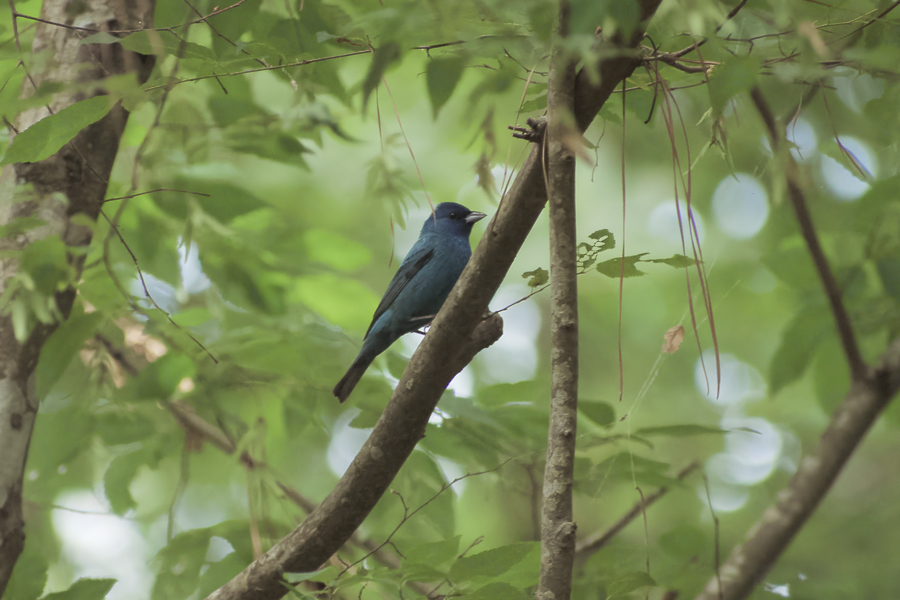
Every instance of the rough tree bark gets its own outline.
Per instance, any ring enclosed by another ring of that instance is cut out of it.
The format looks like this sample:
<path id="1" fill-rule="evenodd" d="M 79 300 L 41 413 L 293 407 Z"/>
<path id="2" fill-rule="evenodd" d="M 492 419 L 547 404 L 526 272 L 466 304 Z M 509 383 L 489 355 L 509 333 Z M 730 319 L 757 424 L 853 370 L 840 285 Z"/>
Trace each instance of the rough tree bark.
<path id="1" fill-rule="evenodd" d="M 546 202 L 539 148 L 534 147 L 485 232 L 462 276 L 408 365 L 389 403 L 371 435 L 335 488 L 315 511 L 291 533 L 208 598 L 219 600 L 279 599 L 287 593 L 282 575 L 287 571 L 315 571 L 344 543 L 370 512 L 422 436 L 430 416 L 447 384 L 475 353 L 499 337 L 500 316 L 484 317 L 487 307 Z M 611 52 L 599 65 L 599 83 L 583 69 L 575 78 L 575 118 L 578 130 L 584 131 L 618 84 L 642 64 L 634 51 L 643 34 L 643 29 L 621 43 L 619 54 Z M 641 0 L 639 4 L 642 24 L 654 14 L 662 0 Z"/>
<path id="2" fill-rule="evenodd" d="M 2 176 L 6 197 L 0 199 L 0 226 L 22 216 L 36 216 L 48 223 L 19 236 L 0 240 L 0 251 L 16 251 L 41 238 L 58 234 L 68 246 L 84 246 L 90 243 L 91 229 L 72 222 L 73 215 L 80 214 L 97 220 L 128 113 L 118 104 L 101 120 L 86 128 L 52 157 L 36 163 L 21 163 L 5 167 Z M 43 344 L 56 328 L 56 324 L 38 324 L 23 343 L 16 340 L 10 316 L 0 317 L 0 597 L 4 591 L 25 542 L 22 485 L 29 444 L 40 400 L 35 393 L 34 373 Z M 109 76 L 131 72 L 143 83 L 149 76 L 154 60 L 124 50 L 119 44 L 79 44 L 89 33 L 40 22 L 36 24 L 32 54 L 47 53 L 53 55 L 44 71 L 31 73 L 25 79 L 22 96 L 32 95 L 35 87 L 47 82 L 63 83 L 100 81 Z M 89 0 L 80 3 L 44 2 L 41 14 L 42 19 L 54 22 L 107 31 L 151 27 L 154 0 Z M 60 93 L 45 107 L 24 112 L 16 119 L 15 130 L 22 131 L 43 118 L 83 99 L 84 95 Z M 77 293 L 72 287 L 56 294 L 56 304 L 64 318 L 68 316 Z M 0 293 L 5 287 L 5 282 L 18 271 L 15 259 L 3 259 L 0 263 Z M 28 196 L 11 198 L 12 186 L 31 185 Z M 81 261 L 77 253 L 69 256 L 76 273 L 80 271 Z"/>
<path id="3" fill-rule="evenodd" d="M 546 135 L 542 144 L 544 150 L 550 222 L 551 325 L 551 401 L 543 492 L 541 539 L 541 570 L 536 600 L 566 600 L 571 597 L 572 573 L 574 564 L 576 527 L 573 514 L 574 465 L 576 437 L 578 389 L 578 329 L 575 190 L 575 153 L 572 146 L 581 142 L 574 126 L 574 98 L 575 66 L 561 42 L 568 36 L 571 9 L 568 0 L 560 0 L 557 30 L 557 43 L 551 58 L 548 86 L 548 106 L 549 118 Z"/>

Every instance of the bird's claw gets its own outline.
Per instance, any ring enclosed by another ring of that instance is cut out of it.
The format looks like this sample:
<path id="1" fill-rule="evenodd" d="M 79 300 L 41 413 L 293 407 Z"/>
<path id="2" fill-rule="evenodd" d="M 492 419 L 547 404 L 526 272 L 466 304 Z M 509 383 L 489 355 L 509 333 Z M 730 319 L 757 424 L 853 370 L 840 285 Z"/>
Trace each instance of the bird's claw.
<path id="1" fill-rule="evenodd" d="M 511 134 L 514 138 L 521 139 L 534 143 L 539 143 L 542 141 L 546 127 L 546 118 L 528 118 L 526 122 L 529 128 L 517 126 L 509 126 L 507 127 L 515 133 Z"/>
<path id="2" fill-rule="evenodd" d="M 423 316 L 411 317 L 410 320 L 411 323 L 424 322 L 423 326 L 429 326 L 431 321 L 433 320 L 436 315 L 427 315 Z M 417 329 L 412 332 L 425 335 L 425 332 L 420 329 Z"/>

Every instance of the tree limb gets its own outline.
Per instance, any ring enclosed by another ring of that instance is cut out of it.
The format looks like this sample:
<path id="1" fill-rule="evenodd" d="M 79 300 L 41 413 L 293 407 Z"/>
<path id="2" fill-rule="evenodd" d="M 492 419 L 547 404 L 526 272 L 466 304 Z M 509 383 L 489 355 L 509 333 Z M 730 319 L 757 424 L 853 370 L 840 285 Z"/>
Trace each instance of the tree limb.
<path id="1" fill-rule="evenodd" d="M 769 133 L 774 156 L 782 155 L 785 166 L 785 177 L 788 194 L 799 226 L 829 301 L 843 349 L 846 355 L 853 380 L 858 381 L 865 377 L 867 368 L 862 358 L 849 316 L 843 303 L 841 290 L 835 278 L 819 241 L 799 178 L 799 170 L 792 156 L 781 143 L 783 136 L 776 124 L 775 118 L 765 98 L 758 87 L 751 89 L 751 97 Z"/>
<path id="2" fill-rule="evenodd" d="M 540 151 L 536 147 L 530 154 L 483 236 L 463 274 L 408 365 L 375 429 L 336 487 L 313 513 L 296 529 L 208 598 L 219 600 L 275 599 L 286 595 L 282 574 L 287 571 L 314 571 L 327 560 L 365 519 L 424 433 L 427 422 L 447 384 L 477 352 L 495 341 L 501 334 L 500 316 L 484 317 L 489 302 L 502 282 L 524 240 L 543 208 L 547 198 L 540 167 Z M 599 64 L 600 79 L 593 78 L 583 68 L 576 78 L 575 99 L 575 116 L 579 131 L 584 131 L 618 84 L 640 65 L 637 54 L 623 50 L 614 56 L 607 55 Z M 640 0 L 641 20 L 650 19 L 662 0 Z M 637 31 L 622 46 L 635 48 L 643 32 Z"/>
<path id="3" fill-rule="evenodd" d="M 833 415 L 815 450 L 802 460 L 788 487 L 778 493 L 778 502 L 767 509 L 749 532 L 747 540 L 733 550 L 731 555 L 721 568 L 718 578 L 712 577 L 696 600 L 739 600 L 747 597 L 779 557 L 824 497 L 867 431 L 900 388 L 900 339 L 896 339 L 882 355 L 878 368 L 873 369 L 861 380 L 853 382 L 845 398 Z"/>
<path id="4" fill-rule="evenodd" d="M 696 600 L 739 600 L 747 597 L 781 555 L 824 497 L 867 431 L 900 388 L 900 339 L 894 341 L 883 354 L 877 368 L 869 369 L 862 360 L 840 292 L 818 240 L 799 180 L 796 163 L 780 142 L 782 137 L 770 108 L 759 88 L 753 88 L 751 96 L 772 140 L 773 153 L 777 156 L 780 151 L 786 162 L 786 185 L 799 224 L 828 297 L 852 374 L 850 389 L 841 404 L 834 413 L 814 452 L 803 460 L 786 489 L 779 493 L 777 503 L 766 510 L 748 534 L 748 540 L 736 547 L 718 574 L 709 581 Z"/>

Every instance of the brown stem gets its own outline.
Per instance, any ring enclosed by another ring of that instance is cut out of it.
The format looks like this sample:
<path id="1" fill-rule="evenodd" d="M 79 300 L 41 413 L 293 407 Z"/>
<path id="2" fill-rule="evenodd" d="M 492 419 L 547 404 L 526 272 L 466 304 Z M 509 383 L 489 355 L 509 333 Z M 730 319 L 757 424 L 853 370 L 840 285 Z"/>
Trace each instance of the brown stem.
<path id="1" fill-rule="evenodd" d="M 885 351 L 878 366 L 863 379 L 852 383 L 844 400 L 832 416 L 829 426 L 822 435 L 817 448 L 802 460 L 787 488 L 778 493 L 778 502 L 767 509 L 752 528 L 746 542 L 734 548 L 731 555 L 719 571 L 719 577 L 712 577 L 702 592 L 696 596 L 696 600 L 742 600 L 748 596 L 784 551 L 824 497 L 855 449 L 861 442 L 865 434 L 900 388 L 900 339 L 896 339 Z"/>
<path id="2" fill-rule="evenodd" d="M 571 597 L 572 573 L 574 564 L 576 527 L 573 514 L 574 469 L 578 388 L 578 333 L 575 186 L 575 153 L 572 147 L 580 138 L 573 128 L 575 65 L 560 42 L 553 50 L 548 85 L 548 105 L 549 119 L 546 136 L 542 144 L 546 158 L 550 230 L 551 309 L 551 391 L 548 442 L 544 475 L 541 538 L 541 568 L 536 600 L 552 599 L 566 600 Z M 564 40 L 568 35 L 571 8 L 567 0 L 560 0 L 557 29 L 558 41 Z"/>
<path id="3" fill-rule="evenodd" d="M 576 554 L 579 559 L 586 558 L 603 547 L 616 535 L 650 506 L 662 497 L 669 491 L 669 487 L 665 486 L 659 488 L 653 493 L 639 501 L 615 523 L 607 529 L 588 538 L 576 546 Z M 682 481 L 700 466 L 699 462 L 694 461 L 680 471 L 676 477 L 678 481 Z"/>
<path id="4" fill-rule="evenodd" d="M 867 368 L 862 358 L 849 316 L 843 303 L 841 290 L 835 278 L 821 245 L 807 205 L 805 195 L 799 181 L 799 171 L 793 158 L 789 152 L 784 152 L 786 186 L 791 203 L 803 237 L 810 253 L 829 302 L 843 348 L 847 358 L 853 380 L 859 381 L 866 377 Z M 782 136 L 770 107 L 758 86 L 751 89 L 751 97 L 769 133 L 773 154 L 777 155 L 782 146 Z"/>

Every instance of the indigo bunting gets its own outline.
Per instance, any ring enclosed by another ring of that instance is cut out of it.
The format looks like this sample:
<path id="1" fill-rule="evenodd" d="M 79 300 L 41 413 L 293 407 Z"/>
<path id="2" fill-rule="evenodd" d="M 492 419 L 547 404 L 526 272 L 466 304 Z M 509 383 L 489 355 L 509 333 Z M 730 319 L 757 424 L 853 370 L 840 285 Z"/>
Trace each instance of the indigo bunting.
<path id="1" fill-rule="evenodd" d="M 485 217 L 484 213 L 472 211 L 457 203 L 447 202 L 438 205 L 424 223 L 418 239 L 399 267 L 378 306 L 365 336 L 361 350 L 347 372 L 334 388 L 333 393 L 342 403 L 346 400 L 364 373 L 378 355 L 386 350 L 401 336 L 429 324 L 445 301 L 471 256 L 469 237 L 473 224 Z"/>

